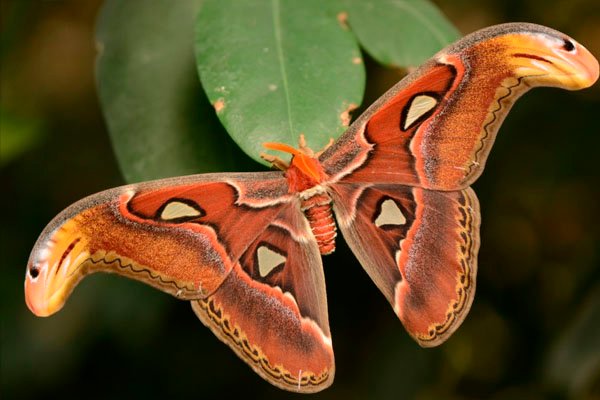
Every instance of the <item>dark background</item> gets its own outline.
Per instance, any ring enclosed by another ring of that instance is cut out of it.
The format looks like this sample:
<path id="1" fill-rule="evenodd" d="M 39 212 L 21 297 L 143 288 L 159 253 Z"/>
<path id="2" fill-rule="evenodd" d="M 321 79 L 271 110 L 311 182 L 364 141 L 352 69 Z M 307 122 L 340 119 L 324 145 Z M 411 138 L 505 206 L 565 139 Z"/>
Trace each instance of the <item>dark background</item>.
<path id="1" fill-rule="evenodd" d="M 450 340 L 436 349 L 421 349 L 408 337 L 390 307 L 340 239 L 337 252 L 324 260 L 337 370 L 334 385 L 313 398 L 350 399 L 357 398 L 468 398 L 522 399 L 600 398 L 600 85 L 578 93 L 538 88 L 519 101 L 505 122 L 482 178 L 474 185 L 481 202 L 482 224 L 477 294 L 470 315 Z M 1 138 L 2 226 L 1 231 L 2 295 L 1 389 L 3 398 L 167 398 L 242 395 L 248 398 L 284 398 L 296 396 L 274 388 L 257 376 L 198 321 L 187 304 L 141 284 L 115 276 L 98 274 L 82 281 L 63 310 L 47 320 L 32 316 L 24 302 L 22 286 L 27 258 L 38 234 L 54 215 L 73 202 L 93 192 L 123 184 L 100 111 L 94 85 L 94 23 L 101 1 L 1 1 Z M 594 0 L 546 1 L 439 1 L 438 4 L 464 34 L 491 24 L 512 21 L 537 22 L 564 31 L 586 46 L 597 58 L 600 54 L 600 4 Z M 399 79 L 399 74 L 368 62 L 367 105 Z"/>

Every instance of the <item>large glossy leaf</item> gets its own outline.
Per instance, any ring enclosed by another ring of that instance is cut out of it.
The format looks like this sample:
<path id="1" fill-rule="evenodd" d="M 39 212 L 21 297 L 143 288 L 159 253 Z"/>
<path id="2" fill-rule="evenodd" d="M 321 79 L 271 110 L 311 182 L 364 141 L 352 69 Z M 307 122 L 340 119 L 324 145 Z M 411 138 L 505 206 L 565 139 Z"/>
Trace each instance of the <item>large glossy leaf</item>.
<path id="1" fill-rule="evenodd" d="M 460 33 L 429 0 L 341 0 L 342 10 L 346 12 L 351 29 L 355 33 L 366 52 L 382 64 L 403 67 L 417 66 L 428 59 L 436 52 L 460 37 Z"/>
<path id="2" fill-rule="evenodd" d="M 278 141 L 296 145 L 300 134 L 304 132 L 312 149 L 320 149 L 331 137 L 337 137 L 345 128 L 348 108 L 360 104 L 364 88 L 364 70 L 358 46 L 351 32 L 339 22 L 332 2 L 313 0 L 298 1 L 273 0 L 240 1 L 232 0 L 206 0 L 198 15 L 196 35 L 196 56 L 202 84 L 219 117 L 230 134 L 243 150 L 257 160 L 263 150 L 261 143 L 268 141 Z"/>
<path id="3" fill-rule="evenodd" d="M 120 166 L 127 181 L 145 180 L 169 176 L 230 169 L 233 145 L 228 139 L 205 98 L 198 80 L 194 59 L 193 38 L 195 16 L 200 2 L 196 0 L 152 0 L 130 0 L 124 1 L 108 0 L 104 5 L 98 21 L 97 36 L 99 51 L 97 66 L 97 80 L 100 99 L 110 134 Z"/>

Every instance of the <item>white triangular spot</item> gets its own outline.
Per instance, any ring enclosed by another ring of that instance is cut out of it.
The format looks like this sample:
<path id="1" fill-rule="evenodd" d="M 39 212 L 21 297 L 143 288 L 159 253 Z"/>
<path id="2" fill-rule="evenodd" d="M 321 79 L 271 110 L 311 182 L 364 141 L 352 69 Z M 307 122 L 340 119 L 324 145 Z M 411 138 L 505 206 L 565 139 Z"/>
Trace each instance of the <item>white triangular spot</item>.
<path id="1" fill-rule="evenodd" d="M 261 277 L 265 277 L 275 268 L 286 261 L 286 257 L 279 254 L 265 246 L 260 246 L 257 251 L 258 264 L 259 272 Z"/>
<path id="2" fill-rule="evenodd" d="M 375 224 L 378 228 L 384 225 L 403 225 L 406 223 L 406 219 L 397 205 L 393 200 L 387 198 L 381 205 L 379 214 L 375 220 Z"/>
<path id="3" fill-rule="evenodd" d="M 201 216 L 201 212 L 193 207 L 185 203 L 178 201 L 172 201 L 165 206 L 161 213 L 160 218 L 164 220 L 169 220 L 181 218 L 186 217 L 192 217 Z"/>
<path id="4" fill-rule="evenodd" d="M 403 124 L 403 130 L 408 129 L 416 120 L 429 111 L 434 108 L 437 104 L 437 100 L 433 97 L 426 95 L 418 95 L 413 98 L 411 102 L 407 105 L 408 109 L 405 120 Z"/>

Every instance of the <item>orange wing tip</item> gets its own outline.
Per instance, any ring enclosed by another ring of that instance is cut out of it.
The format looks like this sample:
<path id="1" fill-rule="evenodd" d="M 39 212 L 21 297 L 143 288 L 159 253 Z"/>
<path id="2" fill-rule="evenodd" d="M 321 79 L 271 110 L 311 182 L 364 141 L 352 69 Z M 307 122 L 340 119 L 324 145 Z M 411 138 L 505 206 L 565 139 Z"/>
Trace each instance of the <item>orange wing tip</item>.
<path id="1" fill-rule="evenodd" d="M 85 272 L 79 267 L 89 256 L 87 249 L 87 239 L 77 233 L 75 218 L 66 222 L 47 236 L 42 236 L 36 245 L 28 263 L 24 286 L 26 304 L 35 315 L 43 317 L 54 314 L 62 308 L 66 300 Z"/>
<path id="2" fill-rule="evenodd" d="M 46 281 L 47 273 L 47 268 L 31 267 L 27 267 L 27 275 L 24 284 L 25 301 L 30 311 L 35 315 L 39 317 L 46 317 L 52 315 L 62 307 L 62 302 L 57 301 L 56 296 L 46 297 L 46 293 L 44 289 L 44 282 Z M 35 277 L 33 277 L 30 271 L 39 271 L 34 273 Z"/>
<path id="3" fill-rule="evenodd" d="M 597 81 L 599 74 L 599 65 L 595 57 L 582 45 L 565 35 L 556 32 L 555 35 L 514 34 L 496 39 L 505 44 L 507 51 L 507 61 L 519 77 L 523 77 L 536 86 L 554 86 L 569 90 L 578 90 L 586 88 L 592 85 Z M 489 45 L 483 41 L 482 46 Z"/>

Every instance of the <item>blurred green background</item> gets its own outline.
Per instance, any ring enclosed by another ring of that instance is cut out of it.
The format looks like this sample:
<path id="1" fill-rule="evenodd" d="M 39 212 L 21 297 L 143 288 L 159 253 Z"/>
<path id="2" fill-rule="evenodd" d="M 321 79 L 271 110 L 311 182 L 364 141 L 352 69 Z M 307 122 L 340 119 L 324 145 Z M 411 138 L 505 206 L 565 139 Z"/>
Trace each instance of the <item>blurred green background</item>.
<path id="1" fill-rule="evenodd" d="M 483 219 L 477 293 L 470 315 L 450 340 L 436 349 L 421 349 L 410 339 L 388 305 L 340 239 L 336 253 L 324 260 L 337 371 L 333 387 L 312 397 L 328 399 L 396 398 L 521 399 L 600 398 L 600 172 L 598 152 L 600 145 L 600 84 L 579 93 L 538 88 L 519 100 L 503 126 L 482 178 L 474 185 L 480 199 Z M 262 398 L 283 398 L 299 396 L 280 391 L 258 377 L 194 317 L 189 305 L 141 284 L 111 275 L 95 275 L 83 281 L 62 311 L 47 320 L 34 317 L 24 303 L 22 284 L 28 255 L 39 233 L 55 214 L 73 202 L 89 194 L 124 183 L 116 163 L 98 103 L 94 81 L 94 28 L 101 1 L 1 1 L 1 74 L 0 133 L 2 196 L 1 254 L 2 258 L 1 392 L 3 398 L 200 398 L 222 394 Z M 600 57 L 600 4 L 597 0 L 551 1 L 533 0 L 519 1 L 437 1 L 438 5 L 463 34 L 498 22 L 527 21 L 547 25 L 567 33 Z M 398 72 L 384 69 L 367 59 L 367 92 L 364 104 L 368 105 L 400 78 Z"/>

